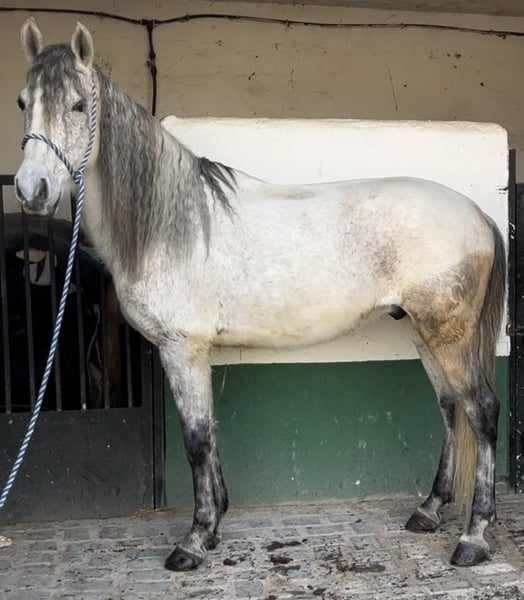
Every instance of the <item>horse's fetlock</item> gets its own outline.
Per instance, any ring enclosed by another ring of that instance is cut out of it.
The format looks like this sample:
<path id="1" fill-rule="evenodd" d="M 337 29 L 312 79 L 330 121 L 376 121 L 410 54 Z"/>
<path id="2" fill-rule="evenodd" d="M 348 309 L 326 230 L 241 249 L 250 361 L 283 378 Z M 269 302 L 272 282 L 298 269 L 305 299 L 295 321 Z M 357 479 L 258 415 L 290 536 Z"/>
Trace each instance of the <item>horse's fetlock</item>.
<path id="1" fill-rule="evenodd" d="M 221 493 L 219 497 L 218 506 L 219 513 L 222 517 L 227 511 L 229 506 L 229 500 L 227 491 L 224 487 L 222 495 Z"/>
<path id="2" fill-rule="evenodd" d="M 441 492 L 440 497 L 441 506 L 443 506 L 451 503 L 453 498 L 453 495 L 451 491 L 447 491 L 445 492 Z"/>
<path id="3" fill-rule="evenodd" d="M 195 513 L 194 518 L 194 527 L 195 527 L 206 532 L 210 531 L 214 531 L 217 526 L 218 519 L 214 510 L 208 509 L 200 509 Z"/>
<path id="4" fill-rule="evenodd" d="M 219 481 L 216 481 L 213 488 L 215 506 L 219 515 L 222 516 L 226 513 L 229 505 L 229 501 L 227 489 L 224 482 L 222 478 L 220 478 Z"/>

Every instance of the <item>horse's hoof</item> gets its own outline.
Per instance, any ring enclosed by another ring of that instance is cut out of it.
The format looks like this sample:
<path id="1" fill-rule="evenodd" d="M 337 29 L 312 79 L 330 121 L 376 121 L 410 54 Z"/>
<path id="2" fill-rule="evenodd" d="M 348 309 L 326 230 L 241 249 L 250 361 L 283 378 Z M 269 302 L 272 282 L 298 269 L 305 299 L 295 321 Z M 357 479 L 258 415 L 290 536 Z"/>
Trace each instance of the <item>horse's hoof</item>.
<path id="1" fill-rule="evenodd" d="M 205 557 L 205 554 L 196 553 L 183 548 L 180 546 L 176 546 L 174 550 L 166 560 L 165 563 L 165 568 L 174 571 L 186 571 L 196 569 L 203 561 Z"/>
<path id="2" fill-rule="evenodd" d="M 436 514 L 436 518 L 432 518 L 429 514 L 422 512 L 417 509 L 410 518 L 405 525 L 405 529 L 412 532 L 431 532 L 436 530 L 440 524 L 440 520 Z"/>
<path id="3" fill-rule="evenodd" d="M 464 567 L 473 566 L 490 559 L 488 546 L 480 546 L 467 542 L 460 541 L 457 546 L 450 560 L 452 565 Z"/>

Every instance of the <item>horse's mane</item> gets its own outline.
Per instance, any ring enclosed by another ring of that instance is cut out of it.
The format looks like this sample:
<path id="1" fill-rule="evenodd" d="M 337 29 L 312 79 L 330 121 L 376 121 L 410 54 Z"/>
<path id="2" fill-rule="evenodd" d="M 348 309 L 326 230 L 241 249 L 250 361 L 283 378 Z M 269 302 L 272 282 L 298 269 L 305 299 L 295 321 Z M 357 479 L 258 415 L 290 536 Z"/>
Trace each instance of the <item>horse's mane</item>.
<path id="1" fill-rule="evenodd" d="M 104 218 L 115 225 L 111 242 L 124 269 L 132 274 L 140 270 L 141 263 L 150 246 L 158 240 L 164 240 L 172 244 L 174 251 L 186 255 L 190 252 L 200 229 L 207 245 L 210 238 L 210 207 L 206 198 L 204 183 L 209 187 L 214 198 L 227 210 L 231 209 L 225 189 L 235 189 L 235 175 L 233 170 L 219 163 L 196 156 L 174 138 L 141 106 L 135 102 L 109 79 L 101 70 L 97 69 L 100 82 L 101 98 L 99 170 L 102 180 Z"/>
<path id="2" fill-rule="evenodd" d="M 154 242 L 162 240 L 171 245 L 175 254 L 188 255 L 199 235 L 209 244 L 211 207 L 206 200 L 205 185 L 223 209 L 232 210 L 226 193 L 235 189 L 235 173 L 231 168 L 195 155 L 172 136 L 141 106 L 110 80 L 99 67 L 95 67 L 100 84 L 99 132 L 100 140 L 98 163 L 103 197 L 101 201 L 104 223 L 108 226 L 112 250 L 125 271 L 134 276 L 140 271 L 144 258 Z M 39 85 L 44 89 L 43 103 L 48 117 L 52 118 L 53 106 L 64 100 L 67 81 L 87 100 L 90 92 L 84 89 L 75 66 L 75 59 L 69 44 L 49 45 L 37 56 L 28 76 L 28 85 L 33 88 Z"/>

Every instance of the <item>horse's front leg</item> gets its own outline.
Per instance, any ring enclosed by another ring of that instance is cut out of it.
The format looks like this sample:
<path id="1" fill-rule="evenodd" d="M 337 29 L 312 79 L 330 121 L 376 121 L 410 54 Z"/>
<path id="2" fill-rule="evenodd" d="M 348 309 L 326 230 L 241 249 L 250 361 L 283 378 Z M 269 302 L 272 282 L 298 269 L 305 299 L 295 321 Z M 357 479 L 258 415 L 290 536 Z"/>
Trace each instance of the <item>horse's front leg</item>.
<path id="1" fill-rule="evenodd" d="M 227 509 L 228 501 L 217 452 L 209 360 L 209 348 L 184 340 L 174 342 L 170 342 L 160 347 L 161 358 L 170 383 L 179 414 L 187 456 L 192 469 L 194 492 L 194 515 L 191 530 L 175 548 L 165 563 L 166 568 L 177 571 L 193 569 L 202 563 L 209 549 L 213 549 L 219 541 L 218 531 L 220 520 Z"/>

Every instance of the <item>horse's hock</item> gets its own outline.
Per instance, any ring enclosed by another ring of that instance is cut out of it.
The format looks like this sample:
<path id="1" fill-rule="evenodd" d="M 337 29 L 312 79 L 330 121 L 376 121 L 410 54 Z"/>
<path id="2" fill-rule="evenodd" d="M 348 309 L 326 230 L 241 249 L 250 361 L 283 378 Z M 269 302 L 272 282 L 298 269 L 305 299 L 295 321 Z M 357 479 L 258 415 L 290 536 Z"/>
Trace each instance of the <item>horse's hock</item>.
<path id="1" fill-rule="evenodd" d="M 119 468 L 126 471 L 124 459 L 108 473 L 105 464 L 112 447 L 120 451 L 117 433 L 122 426 L 135 431 L 135 442 L 143 437 L 141 431 L 149 420 L 150 400 L 142 378 L 150 367 L 151 353 L 139 336 L 126 325 L 120 314 L 111 278 L 86 240 L 82 238 L 75 262 L 73 281 L 70 287 L 59 348 L 50 382 L 44 398 L 43 413 L 20 478 L 16 483 L 9 504 L 0 517 L 5 521 L 47 519 L 61 515 L 78 517 L 91 515 L 94 486 L 106 480 L 110 499 L 94 504 L 99 515 L 122 514 L 122 510 L 151 505 L 143 491 L 130 504 L 129 499 L 119 500 L 118 488 L 129 483 L 143 485 L 148 476 L 141 468 L 138 480 L 129 479 L 130 472 L 118 475 Z M 12 176 L 0 176 L 0 280 L 2 296 L 0 319 L 0 421 L 5 432 L 0 453 L 0 477 L 4 482 L 15 457 L 30 412 L 34 404 L 48 350 L 71 237 L 70 219 L 41 220 L 27 218 L 11 200 Z M 148 414 L 147 419 L 137 418 L 135 412 Z M 144 450 L 137 451 L 142 463 Z"/>

